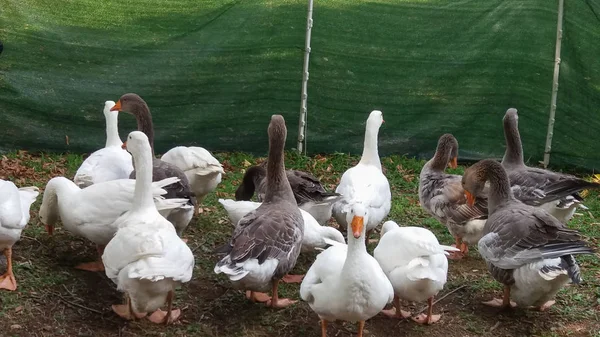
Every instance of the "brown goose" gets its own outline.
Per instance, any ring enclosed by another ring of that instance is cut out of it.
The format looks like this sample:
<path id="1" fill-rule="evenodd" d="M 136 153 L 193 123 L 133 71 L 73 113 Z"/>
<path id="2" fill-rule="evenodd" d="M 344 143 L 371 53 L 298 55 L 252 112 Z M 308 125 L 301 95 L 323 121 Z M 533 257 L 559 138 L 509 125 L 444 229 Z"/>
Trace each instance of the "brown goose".
<path id="1" fill-rule="evenodd" d="M 581 203 L 582 199 L 578 192 L 584 189 L 600 188 L 600 184 L 586 181 L 571 175 L 553 172 L 548 170 L 526 166 L 524 162 L 523 151 L 518 125 L 517 109 L 511 108 L 505 114 L 503 121 L 506 144 L 506 150 L 501 164 L 507 172 L 513 192 L 518 199 L 528 204 L 541 207 L 562 222 L 567 223 L 572 217 L 578 205 L 585 208 Z"/>
<path id="2" fill-rule="evenodd" d="M 449 257 L 453 259 L 460 259 L 468 253 L 468 244 L 477 244 L 482 235 L 483 228 L 487 218 L 487 198 L 482 195 L 472 207 L 468 205 L 461 183 L 462 176 L 444 173 L 445 168 L 449 166 L 453 168 L 457 168 L 458 142 L 452 134 L 444 134 L 439 139 L 434 157 L 425 164 L 421 171 L 419 181 L 419 198 L 421 206 L 432 216 L 446 226 L 456 241 L 455 247 L 460 249 L 460 252 L 452 252 Z"/>
<path id="3" fill-rule="evenodd" d="M 462 181 L 468 203 L 473 204 L 484 189 L 484 185 L 489 181 L 488 207 L 489 216 L 483 231 L 483 235 L 478 244 L 479 252 L 486 262 L 490 272 L 497 281 L 504 284 L 504 292 L 503 299 L 495 299 L 484 304 L 504 308 L 514 306 L 510 301 L 511 297 L 520 307 L 535 306 L 542 312 L 555 303 L 552 299 L 563 286 L 571 281 L 577 285 L 581 280 L 579 267 L 573 255 L 580 254 L 592 254 L 593 250 L 587 246 L 578 232 L 567 227 L 543 209 L 527 205 L 515 199 L 510 187 L 508 176 L 501 164 L 488 158 L 477 163 L 465 171 Z"/>
<path id="4" fill-rule="evenodd" d="M 168 192 L 164 197 L 168 199 L 175 198 L 185 198 L 189 199 L 189 205 L 173 211 L 166 217 L 175 227 L 180 236 L 191 220 L 193 216 L 194 208 L 196 201 L 190 187 L 189 182 L 185 174 L 181 169 L 174 165 L 155 158 L 154 147 L 154 131 L 151 113 L 145 101 L 138 95 L 134 93 L 127 93 L 122 96 L 110 110 L 130 113 L 136 118 L 138 130 L 143 132 L 148 138 L 152 150 L 153 166 L 153 182 L 162 180 L 166 178 L 173 177 L 178 177 L 180 181 L 163 188 Z M 136 172 L 135 170 L 130 174 L 130 179 L 136 179 Z"/>
<path id="5" fill-rule="evenodd" d="M 253 301 L 266 302 L 268 306 L 280 308 L 288 306 L 296 302 L 289 299 L 282 299 L 278 297 L 278 285 L 281 279 L 294 267 L 301 248 L 304 228 L 303 219 L 296 202 L 285 171 L 284 162 L 284 148 L 287 132 L 284 119 L 281 115 L 273 115 L 268 129 L 269 141 L 269 152 L 267 161 L 266 184 L 265 196 L 261 205 L 255 210 L 247 214 L 239 221 L 229 242 L 225 249 L 226 256 L 217 263 L 214 269 L 215 274 L 225 273 L 232 282 L 235 288 L 246 290 L 246 296 Z M 271 288 L 273 294 L 272 298 L 262 292 L 267 291 Z"/>
<path id="6" fill-rule="evenodd" d="M 341 198 L 340 193 L 331 192 L 327 192 L 317 178 L 310 174 L 302 171 L 294 170 L 286 170 L 286 174 L 298 206 L 313 216 L 318 223 L 323 225 L 331 218 L 333 204 Z M 249 202 L 256 191 L 258 201 L 263 201 L 266 190 L 266 161 L 260 164 L 249 168 L 244 175 L 242 182 L 237 189 L 235 194 L 236 200 L 245 200 Z"/>

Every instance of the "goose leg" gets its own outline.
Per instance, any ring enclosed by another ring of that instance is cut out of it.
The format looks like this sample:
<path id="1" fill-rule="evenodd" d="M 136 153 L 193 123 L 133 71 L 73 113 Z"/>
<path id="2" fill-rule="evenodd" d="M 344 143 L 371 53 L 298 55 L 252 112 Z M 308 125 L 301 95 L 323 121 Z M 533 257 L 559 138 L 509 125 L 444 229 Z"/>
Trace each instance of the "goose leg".
<path id="1" fill-rule="evenodd" d="M 169 325 L 175 321 L 180 317 L 181 310 L 179 309 L 172 310 L 172 305 L 174 294 L 172 290 L 167 294 L 167 311 L 163 311 L 159 309 L 157 310 L 148 317 L 149 320 L 154 323 L 159 324 Z"/>
<path id="2" fill-rule="evenodd" d="M 365 322 L 366 321 L 359 321 L 359 324 L 357 337 L 363 337 L 363 333 Z"/>
<path id="3" fill-rule="evenodd" d="M 327 335 L 327 321 L 323 319 L 321 319 L 321 337 L 326 337 Z"/>
<path id="4" fill-rule="evenodd" d="M 140 319 L 146 316 L 148 314 L 144 313 L 137 313 L 133 310 L 130 298 L 127 293 L 126 295 L 125 293 L 126 304 L 113 305 L 111 306 L 113 311 L 114 312 L 121 317 L 127 320 L 131 320 Z"/>
<path id="5" fill-rule="evenodd" d="M 400 300 L 398 296 L 394 295 L 393 304 L 393 308 L 386 310 L 382 310 L 382 313 L 387 316 L 391 318 L 399 318 L 397 319 L 407 318 L 411 316 L 411 313 L 400 309 Z"/>
<path id="6" fill-rule="evenodd" d="M 438 321 L 441 317 L 441 315 L 433 315 L 433 297 L 428 298 L 428 309 L 427 314 L 422 313 L 416 317 L 412 318 L 413 320 L 414 321 L 420 324 L 432 324 Z"/>
<path id="7" fill-rule="evenodd" d="M 297 302 L 297 300 L 291 300 L 286 298 L 280 299 L 278 296 L 278 285 L 280 280 L 276 279 L 277 280 L 273 280 L 273 284 L 272 291 L 273 295 L 271 299 L 267 302 L 267 306 L 269 306 L 273 308 L 284 308 Z"/>
<path id="8" fill-rule="evenodd" d="M 104 251 L 105 246 L 103 245 L 97 245 L 96 247 L 100 258 L 97 261 L 85 263 L 80 264 L 75 267 L 77 269 L 95 272 L 105 271 L 105 268 L 101 258 Z"/>
<path id="9" fill-rule="evenodd" d="M 283 282 L 286 283 L 301 283 L 305 275 L 296 275 L 286 274 L 282 279 Z"/>
<path id="10" fill-rule="evenodd" d="M 13 273 L 12 266 L 12 248 L 10 247 L 5 249 L 3 253 L 6 257 L 7 261 L 7 269 L 6 273 L 0 276 L 0 289 L 5 289 L 10 291 L 14 291 L 17 289 L 17 285 L 16 280 Z"/>
<path id="11" fill-rule="evenodd" d="M 483 304 L 494 307 L 505 309 L 516 307 L 516 303 L 510 301 L 510 286 L 506 285 L 505 285 L 502 299 L 499 299 L 495 298 L 489 301 L 483 302 Z"/>
<path id="12" fill-rule="evenodd" d="M 465 255 L 466 253 L 462 250 L 466 250 L 468 253 L 468 248 L 466 244 L 462 242 L 462 238 L 458 237 L 455 237 L 455 244 L 451 245 L 454 247 L 460 249 L 460 251 L 459 251 L 450 252 L 448 259 L 459 260 L 466 256 Z"/>

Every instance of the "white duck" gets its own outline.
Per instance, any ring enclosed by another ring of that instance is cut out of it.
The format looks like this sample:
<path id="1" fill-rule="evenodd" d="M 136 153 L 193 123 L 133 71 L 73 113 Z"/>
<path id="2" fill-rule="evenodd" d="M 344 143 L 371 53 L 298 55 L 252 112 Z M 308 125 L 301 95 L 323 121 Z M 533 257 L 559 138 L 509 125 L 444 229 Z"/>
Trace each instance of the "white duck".
<path id="1" fill-rule="evenodd" d="M 42 204 L 39 211 L 40 220 L 46 227 L 48 234 L 52 235 L 54 226 L 58 220 L 62 221 L 64 228 L 75 235 L 83 237 L 95 243 L 99 253 L 101 255 L 105 246 L 113 237 L 118 228 L 114 221 L 132 208 L 134 195 L 135 179 L 120 179 L 95 184 L 81 190 L 75 183 L 64 177 L 55 177 L 48 182 L 44 191 Z M 167 216 L 173 210 L 185 206 L 189 199 L 179 198 L 165 199 L 161 196 L 167 193 L 162 187 L 178 182 L 179 178 L 171 177 L 152 184 L 152 193 L 156 207 Z M 93 262 L 80 264 L 75 268 L 91 271 L 104 271 L 104 264 L 100 260 Z"/>
<path id="2" fill-rule="evenodd" d="M 324 248 L 327 246 L 326 239 L 346 244 L 344 238 L 340 231 L 330 226 L 321 226 L 311 214 L 300 208 L 301 213 L 304 221 L 304 233 L 301 252 L 309 252 L 319 248 Z M 218 199 L 219 203 L 224 207 L 232 224 L 236 225 L 242 217 L 259 207 L 263 203 L 250 201 L 238 201 L 230 199 Z"/>
<path id="3" fill-rule="evenodd" d="M 374 109 L 367 120 L 363 152 L 360 162 L 355 166 L 349 169 L 344 173 L 335 191 L 344 197 L 333 205 L 333 215 L 341 228 L 347 228 L 347 215 L 344 210 L 351 209 L 344 206 L 360 203 L 366 208 L 369 214 L 369 218 L 366 224 L 366 240 L 368 240 L 372 231 L 376 228 L 390 212 L 391 204 L 391 194 L 389 182 L 383 173 L 378 152 L 377 138 L 380 126 L 384 123 L 382 112 Z"/>
<path id="4" fill-rule="evenodd" d="M 199 214 L 199 205 L 205 197 L 207 195 L 216 189 L 217 186 L 221 181 L 222 176 L 225 172 L 220 162 L 207 150 L 201 147 L 193 147 L 177 146 L 164 154 L 160 159 L 166 162 L 170 163 L 180 168 L 185 174 L 188 179 L 191 188 L 196 197 L 195 213 Z"/>
<path id="5" fill-rule="evenodd" d="M 177 234 L 172 224 L 159 213 L 153 201 L 152 184 L 152 152 L 146 135 L 139 131 L 134 131 L 129 134 L 127 141 L 127 148 L 133 155 L 137 170 L 133 205 L 129 211 L 117 219 L 118 232 L 106 247 L 102 259 L 106 267 L 106 274 L 117 286 L 119 290 L 126 293 L 127 304 L 113 305 L 113 311 L 126 319 L 140 318 L 148 312 L 154 312 L 148 317 L 151 322 L 169 324 L 179 317 L 180 309 L 172 310 L 172 304 L 175 288 L 181 284 L 190 281 L 194 266 L 194 257 L 192 252 Z M 165 312 L 159 309 L 166 301 L 169 309 Z"/>
<path id="6" fill-rule="evenodd" d="M 447 251 L 459 251 L 458 248 L 440 245 L 434 234 L 427 229 L 419 227 L 400 227 L 393 221 L 386 221 L 382 227 L 380 240 L 374 251 L 374 255 L 393 286 L 395 294 L 394 299 L 394 308 L 390 310 L 384 310 L 383 313 L 390 317 L 404 318 L 412 316 L 410 312 L 406 312 L 400 309 L 400 299 L 417 302 L 428 301 L 428 312 L 412 318 L 415 322 L 422 324 L 431 324 L 437 322 L 442 315 L 432 315 L 433 298 L 446 284 L 448 268 Z"/>
<path id="7" fill-rule="evenodd" d="M 29 221 L 30 217 L 30 208 L 39 194 L 38 188 L 34 186 L 21 188 L 17 188 L 14 183 L 0 179 L 0 249 L 7 259 L 7 269 L 6 273 L 0 276 L 0 289 L 4 289 L 12 291 L 16 290 L 17 284 L 12 269 L 12 247 L 20 238 L 22 231 Z"/>
<path id="8" fill-rule="evenodd" d="M 94 152 L 84 161 L 75 174 L 74 181 L 81 189 L 96 183 L 120 179 L 127 179 L 133 170 L 132 158 L 130 154 L 121 148 L 122 142 L 118 133 L 118 111 L 109 110 L 115 105 L 115 101 L 105 101 L 104 114 L 106 122 L 106 142 L 105 147 Z"/>
<path id="9" fill-rule="evenodd" d="M 322 337 L 326 337 L 326 327 L 328 321 L 343 320 L 353 322 L 359 321 L 358 337 L 362 337 L 365 321 L 378 314 L 394 297 L 394 290 L 388 279 L 378 263 L 366 250 L 365 233 L 370 214 L 368 209 L 359 204 L 344 211 L 347 215 L 347 221 L 348 245 L 330 242 L 334 244 L 319 255 L 308 271 L 301 285 L 300 292 L 301 298 L 308 303 L 321 319 Z"/>

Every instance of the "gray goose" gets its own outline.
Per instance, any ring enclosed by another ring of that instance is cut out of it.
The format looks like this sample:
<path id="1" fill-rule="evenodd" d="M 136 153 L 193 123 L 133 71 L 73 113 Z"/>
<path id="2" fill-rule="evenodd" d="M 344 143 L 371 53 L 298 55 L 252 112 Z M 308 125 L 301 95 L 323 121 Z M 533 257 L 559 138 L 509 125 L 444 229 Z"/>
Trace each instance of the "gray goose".
<path id="1" fill-rule="evenodd" d="M 273 115 L 268 128 L 269 144 L 269 152 L 267 161 L 266 184 L 266 192 L 262 203 L 258 208 L 244 216 L 238 223 L 228 244 L 221 251 L 227 254 L 216 265 L 213 271 L 217 274 L 223 273 L 227 275 L 236 289 L 246 290 L 246 297 L 255 302 L 267 302 L 268 306 L 280 308 L 288 306 L 296 302 L 289 299 L 278 298 L 278 285 L 281 279 L 294 267 L 301 249 L 304 228 L 303 219 L 286 175 L 284 164 L 284 149 L 287 132 L 284 119 L 281 115 Z M 273 296 L 269 296 L 263 292 L 271 289 Z"/>
<path id="2" fill-rule="evenodd" d="M 332 208 L 334 203 L 341 199 L 342 196 L 338 193 L 326 191 L 319 180 L 311 174 L 297 170 L 286 170 L 286 175 L 298 206 L 312 215 L 319 224 L 326 224 L 332 215 Z M 236 200 L 251 200 L 252 196 L 256 193 L 258 201 L 262 201 L 266 191 L 266 162 L 262 162 L 261 164 L 253 166 L 247 169 L 242 180 L 235 193 Z"/>
<path id="3" fill-rule="evenodd" d="M 504 132 L 506 143 L 506 150 L 501 164 L 507 172 L 513 192 L 518 199 L 530 205 L 542 207 L 563 223 L 567 223 L 572 217 L 578 205 L 585 208 L 581 202 L 583 200 L 579 193 L 582 189 L 600 188 L 600 184 L 586 181 L 571 175 L 553 172 L 548 170 L 526 166 L 524 162 L 523 150 L 518 125 L 518 115 L 516 109 L 512 108 L 507 110 L 503 119 Z"/>
<path id="4" fill-rule="evenodd" d="M 175 177 L 179 178 L 179 182 L 163 187 L 168 193 L 163 197 L 168 199 L 175 198 L 187 198 L 189 201 L 189 206 L 172 211 L 167 218 L 175 227 L 179 236 L 181 236 L 184 230 L 192 219 L 196 200 L 185 174 L 180 168 L 155 157 L 154 146 L 154 131 L 152 117 L 147 104 L 140 96 L 134 93 L 128 93 L 123 95 L 110 110 L 112 111 L 127 112 L 131 114 L 136 118 L 138 131 L 143 132 L 148 138 L 152 150 L 153 166 L 152 172 L 153 174 L 152 181 L 155 182 L 171 177 Z M 136 179 L 136 169 L 130 175 L 130 179 Z"/>
<path id="5" fill-rule="evenodd" d="M 488 215 L 487 204 L 487 198 L 483 196 L 477 198 L 477 202 L 472 206 L 467 205 L 467 200 L 461 183 L 462 175 L 449 174 L 444 171 L 447 166 L 457 168 L 458 142 L 452 134 L 444 134 L 439 138 L 435 154 L 422 168 L 419 179 L 419 201 L 424 210 L 447 227 L 449 231 L 454 237 L 456 242 L 454 246 L 461 251 L 452 253 L 448 257 L 454 259 L 460 259 L 468 253 L 468 244 L 477 244 L 482 235 L 482 231 Z"/>
<path id="6" fill-rule="evenodd" d="M 521 307 L 533 306 L 542 312 L 555 303 L 552 299 L 563 286 L 570 282 L 577 284 L 581 282 L 580 269 L 574 257 L 577 254 L 592 254 L 593 250 L 582 239 L 578 231 L 570 229 L 543 209 L 527 205 L 516 199 L 511 190 L 507 173 L 498 161 L 487 159 L 475 164 L 466 170 L 462 180 L 466 196 L 471 205 L 484 189 L 485 183 L 489 181 L 488 206 L 489 215 L 483 231 L 483 237 L 479 240 L 478 249 L 493 277 L 504 286 L 503 298 L 483 303 L 492 306 L 506 308 L 517 305 Z M 511 304 L 511 297 L 516 303 Z"/>

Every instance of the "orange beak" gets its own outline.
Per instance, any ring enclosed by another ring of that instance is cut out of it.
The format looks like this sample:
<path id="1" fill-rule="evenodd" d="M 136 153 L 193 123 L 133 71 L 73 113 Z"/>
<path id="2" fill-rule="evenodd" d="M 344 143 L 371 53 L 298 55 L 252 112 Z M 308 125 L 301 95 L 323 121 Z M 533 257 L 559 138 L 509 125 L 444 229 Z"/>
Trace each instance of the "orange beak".
<path id="1" fill-rule="evenodd" d="M 121 147 L 122 147 L 122 149 L 126 150 L 127 148 L 126 142 L 124 142 Z"/>
<path id="2" fill-rule="evenodd" d="M 45 228 L 47 232 L 49 235 L 53 235 L 53 226 L 47 225 L 45 225 Z"/>
<path id="3" fill-rule="evenodd" d="M 467 200 L 467 204 L 470 206 L 473 206 L 475 201 L 475 197 L 469 192 L 465 190 L 464 193 Z"/>
<path id="4" fill-rule="evenodd" d="M 453 169 L 456 169 L 457 167 L 457 157 L 453 157 L 449 163 L 449 167 Z"/>
<path id="5" fill-rule="evenodd" d="M 114 106 L 109 110 L 112 111 L 120 111 L 121 109 L 121 103 L 119 99 Z"/>
<path id="6" fill-rule="evenodd" d="M 352 220 L 351 227 L 352 227 L 353 235 L 356 239 L 360 238 L 363 230 L 364 224 L 364 218 L 360 216 L 354 216 Z"/>

